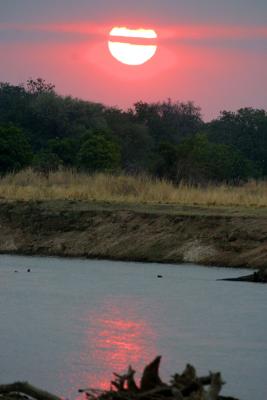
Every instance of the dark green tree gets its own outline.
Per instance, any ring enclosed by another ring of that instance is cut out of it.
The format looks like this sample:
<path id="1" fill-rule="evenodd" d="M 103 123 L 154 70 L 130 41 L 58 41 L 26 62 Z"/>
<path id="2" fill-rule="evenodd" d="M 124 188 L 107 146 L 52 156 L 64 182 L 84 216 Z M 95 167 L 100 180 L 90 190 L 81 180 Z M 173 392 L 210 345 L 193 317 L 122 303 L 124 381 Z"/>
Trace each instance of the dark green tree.
<path id="1" fill-rule="evenodd" d="M 55 85 L 48 83 L 43 79 L 42 78 L 38 78 L 36 79 L 31 79 L 27 80 L 26 84 L 26 88 L 27 92 L 33 95 L 38 95 L 42 93 L 54 93 L 55 91 Z"/>
<path id="2" fill-rule="evenodd" d="M 62 164 L 62 160 L 55 154 L 47 150 L 45 150 L 38 153 L 34 156 L 32 164 L 34 171 L 38 172 L 48 177 L 49 173 L 57 171 Z"/>
<path id="3" fill-rule="evenodd" d="M 79 168 L 92 172 L 97 171 L 106 171 L 110 172 L 115 171 L 119 169 L 121 164 L 121 154 L 120 149 L 117 143 L 103 134 L 97 132 L 90 135 L 83 143 L 78 154 L 77 161 Z"/>
<path id="4" fill-rule="evenodd" d="M 16 126 L 24 127 L 24 123 L 27 117 L 27 112 L 29 105 L 29 96 L 22 85 L 17 85 L 15 86 L 8 83 L 0 83 L 0 125 L 12 124 Z"/>
<path id="5" fill-rule="evenodd" d="M 231 146 L 220 144 L 210 142 L 206 134 L 198 134 L 194 137 L 183 141 L 177 148 L 177 181 L 184 180 L 194 183 L 205 183 L 211 181 L 216 182 L 239 183 L 248 179 L 254 173 L 252 163 L 243 156 L 242 153 Z"/>
<path id="6" fill-rule="evenodd" d="M 243 154 L 246 158 L 250 160 L 255 164 L 256 168 L 263 176 L 267 176 L 267 112 L 263 110 L 248 108 L 244 108 L 234 112 L 223 111 L 219 117 L 207 125 L 207 131 L 211 141 L 232 146 Z"/>
<path id="7" fill-rule="evenodd" d="M 128 111 L 107 107 L 102 104 L 85 101 L 69 96 L 65 97 L 57 94 L 53 85 L 40 78 L 36 80 L 31 79 L 24 85 L 12 85 L 8 83 L 0 83 L 0 126 L 17 126 L 29 142 L 39 162 L 49 159 L 49 165 L 57 164 L 72 167 L 78 164 L 89 170 L 102 169 L 109 169 L 111 165 L 120 165 L 124 171 L 132 173 L 148 172 L 177 181 L 184 179 L 203 182 L 207 180 L 237 182 L 244 180 L 248 177 L 263 178 L 267 176 L 267 111 L 247 108 L 233 112 L 223 111 L 219 117 L 210 123 L 204 124 L 201 117 L 200 109 L 191 102 L 173 102 L 169 100 L 157 103 L 138 102 Z M 111 146 L 110 156 L 104 150 Z M 206 132 L 208 136 L 196 135 L 200 132 Z M 114 161 L 120 153 L 120 161 Z M 92 150 L 85 151 L 86 146 Z M 22 165 L 18 158 L 18 165 Z"/>
<path id="8" fill-rule="evenodd" d="M 25 136 L 21 130 L 13 126 L 0 126 L 0 173 L 4 174 L 8 172 L 17 171 L 27 166 L 31 163 L 32 157 L 32 153 L 31 148 Z"/>
<path id="9" fill-rule="evenodd" d="M 64 139 L 53 139 L 48 142 L 48 151 L 53 154 L 57 155 L 57 156 L 61 161 L 62 165 L 66 166 L 67 167 L 73 167 L 76 165 L 77 157 L 80 147 L 80 140 L 79 140 L 72 138 L 68 138 Z"/>
<path id="10" fill-rule="evenodd" d="M 201 116 L 200 107 L 195 106 L 193 102 L 189 102 L 185 103 L 181 102 L 173 102 L 169 99 L 168 101 L 160 103 L 151 103 L 151 104 L 139 102 L 134 105 L 134 110 L 132 110 L 132 115 L 134 119 L 145 124 L 149 129 L 151 135 L 154 139 L 156 145 L 167 141 L 174 144 L 178 143 L 186 137 L 196 134 L 203 126 L 203 122 Z"/>
<path id="11" fill-rule="evenodd" d="M 177 175 L 178 153 L 178 146 L 167 142 L 164 143 L 162 142 L 159 147 L 154 162 L 152 166 L 152 173 L 161 178 L 165 178 L 173 181 L 177 181 Z"/>
<path id="12" fill-rule="evenodd" d="M 47 83 L 41 78 L 35 81 L 30 79 L 27 83 L 26 88 L 22 85 L 15 86 L 8 83 L 0 83 L 0 125 L 11 123 L 23 129 L 36 153 L 46 148 L 49 140 L 57 138 L 62 139 L 67 138 L 80 139 L 88 129 L 108 129 L 104 114 L 106 108 L 101 104 L 76 99 L 69 96 L 65 97 L 57 95 L 54 89 L 54 85 Z"/>
<path id="13" fill-rule="evenodd" d="M 120 144 L 122 157 L 122 168 L 126 171 L 132 173 L 147 171 L 150 164 L 153 145 L 153 141 L 149 133 L 149 129 L 145 124 L 134 121 L 129 113 L 116 109 L 112 108 L 105 111 L 105 116 L 110 132 L 109 132 L 118 142 Z"/>

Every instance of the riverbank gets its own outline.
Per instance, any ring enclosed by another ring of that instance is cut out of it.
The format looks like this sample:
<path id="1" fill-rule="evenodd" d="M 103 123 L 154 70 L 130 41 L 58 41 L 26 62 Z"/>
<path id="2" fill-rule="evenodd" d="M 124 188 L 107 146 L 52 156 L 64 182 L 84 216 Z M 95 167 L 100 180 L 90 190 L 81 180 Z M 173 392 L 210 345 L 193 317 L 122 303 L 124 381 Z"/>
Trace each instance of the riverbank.
<path id="1" fill-rule="evenodd" d="M 72 257 L 81 257 L 124 260 L 169 263 L 189 262 L 210 265 L 232 267 L 263 268 L 267 263 L 267 209 L 263 208 L 205 207 L 162 205 L 141 205 L 57 200 L 59 201 L 0 201 L 0 253 Z"/>

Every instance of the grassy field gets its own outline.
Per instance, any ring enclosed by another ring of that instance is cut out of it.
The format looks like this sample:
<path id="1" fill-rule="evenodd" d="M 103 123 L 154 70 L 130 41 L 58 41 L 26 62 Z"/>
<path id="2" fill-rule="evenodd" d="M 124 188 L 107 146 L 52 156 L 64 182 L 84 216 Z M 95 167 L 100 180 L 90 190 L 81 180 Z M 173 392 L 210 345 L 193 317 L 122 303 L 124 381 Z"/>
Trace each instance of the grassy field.
<path id="1" fill-rule="evenodd" d="M 30 168 L 15 174 L 10 174 L 5 176 L 0 179 L 0 198 L 8 200 L 74 200 L 108 202 L 121 203 L 162 204 L 169 204 L 199 206 L 219 206 L 229 207 L 233 206 L 250 207 L 267 207 L 267 181 L 258 182 L 252 181 L 239 187 L 223 185 L 216 186 L 211 184 L 206 187 L 195 187 L 184 184 L 175 187 L 172 183 L 162 180 L 158 180 L 144 176 L 135 176 L 101 174 L 89 175 L 72 171 L 60 171 L 52 173 L 47 178 L 40 174 L 33 172 Z"/>

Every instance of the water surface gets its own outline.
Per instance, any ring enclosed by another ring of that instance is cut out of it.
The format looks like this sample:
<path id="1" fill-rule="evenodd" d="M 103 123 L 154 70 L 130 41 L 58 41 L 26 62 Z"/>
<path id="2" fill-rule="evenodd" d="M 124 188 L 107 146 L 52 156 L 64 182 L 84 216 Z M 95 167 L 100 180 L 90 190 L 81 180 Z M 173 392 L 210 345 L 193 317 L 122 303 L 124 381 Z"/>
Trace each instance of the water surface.
<path id="1" fill-rule="evenodd" d="M 238 282 L 222 282 L 215 279 L 248 274 L 243 270 L 210 268 L 193 265 L 167 265 L 32 257 L 0 256 L 0 383 L 25 380 L 65 397 L 73 399 L 77 398 L 77 389 L 81 387 L 107 387 L 114 371 L 123 373 L 130 362 L 139 371 L 159 353 L 163 356 L 161 374 L 165 380 L 176 371 L 181 371 L 187 362 L 193 363 L 201 374 L 207 374 L 209 370 L 220 370 L 227 383 L 223 393 L 239 397 L 244 400 L 261 400 L 267 398 L 266 372 L 267 366 L 267 287 L 263 285 Z M 157 278 L 158 274 L 164 275 L 162 279 Z"/>

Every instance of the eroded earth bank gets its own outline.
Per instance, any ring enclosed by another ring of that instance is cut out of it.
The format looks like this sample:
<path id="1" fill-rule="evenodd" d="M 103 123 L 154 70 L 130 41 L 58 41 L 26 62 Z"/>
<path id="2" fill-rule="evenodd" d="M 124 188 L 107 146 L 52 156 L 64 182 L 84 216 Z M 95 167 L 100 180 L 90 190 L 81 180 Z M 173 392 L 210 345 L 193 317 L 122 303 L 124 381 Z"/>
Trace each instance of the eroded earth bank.
<path id="1" fill-rule="evenodd" d="M 237 267 L 262 268 L 267 266 L 267 209 L 230 209 L 166 206 L 162 205 L 148 206 L 121 205 L 65 201 L 35 202 L 10 202 L 2 201 L 0 205 L 0 253 L 36 255 L 82 257 L 172 263 L 189 262 L 210 265 Z"/>

